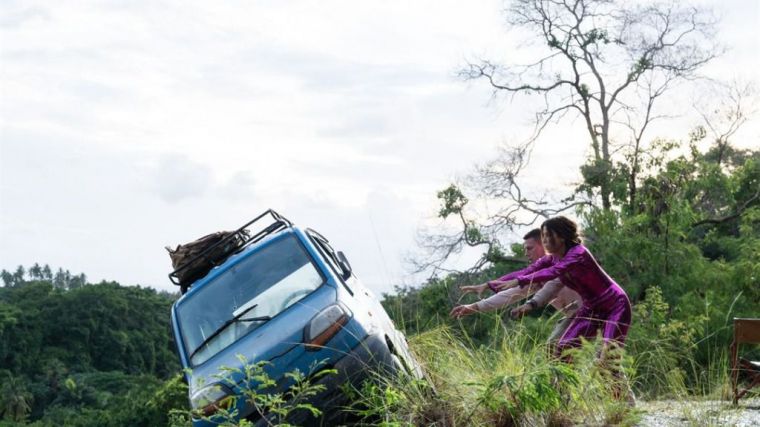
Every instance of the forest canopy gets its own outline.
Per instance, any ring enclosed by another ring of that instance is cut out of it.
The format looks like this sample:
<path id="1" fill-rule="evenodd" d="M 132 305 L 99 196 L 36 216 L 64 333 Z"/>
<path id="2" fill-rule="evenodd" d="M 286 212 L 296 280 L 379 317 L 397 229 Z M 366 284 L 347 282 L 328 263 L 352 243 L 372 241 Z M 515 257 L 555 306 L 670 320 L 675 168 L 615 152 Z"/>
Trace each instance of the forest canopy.
<path id="1" fill-rule="evenodd" d="M 36 264 L 26 269 L 20 266 L 13 272 L 2 270 L 4 285 L 0 289 L 0 418 L 9 421 L 30 421 L 38 425 L 161 425 L 171 407 L 181 408 L 186 406 L 187 397 L 178 381 L 180 369 L 169 325 L 169 309 L 176 296 L 137 286 L 122 286 L 115 282 L 87 283 L 85 274 L 74 275 L 62 270 L 53 275 L 49 266 Z"/>

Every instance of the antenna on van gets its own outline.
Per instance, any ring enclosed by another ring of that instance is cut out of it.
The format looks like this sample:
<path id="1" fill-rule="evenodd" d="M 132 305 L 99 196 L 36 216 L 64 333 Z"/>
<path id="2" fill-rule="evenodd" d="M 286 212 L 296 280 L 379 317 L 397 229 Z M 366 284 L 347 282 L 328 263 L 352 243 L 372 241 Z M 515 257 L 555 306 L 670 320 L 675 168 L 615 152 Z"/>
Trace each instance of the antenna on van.
<path id="1" fill-rule="evenodd" d="M 385 257 L 380 243 L 377 233 L 373 218 L 370 210 L 368 210 L 368 216 L 370 221 L 373 234 L 378 251 L 380 255 L 381 260 L 386 283 L 390 283 L 391 281 L 390 274 L 387 265 Z"/>

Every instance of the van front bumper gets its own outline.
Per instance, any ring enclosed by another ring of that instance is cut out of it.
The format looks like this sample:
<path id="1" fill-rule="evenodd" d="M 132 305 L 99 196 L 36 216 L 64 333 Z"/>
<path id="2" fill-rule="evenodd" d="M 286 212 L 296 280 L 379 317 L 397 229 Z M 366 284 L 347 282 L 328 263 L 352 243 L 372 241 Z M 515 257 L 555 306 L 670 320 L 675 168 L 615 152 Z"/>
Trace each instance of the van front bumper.
<path id="1" fill-rule="evenodd" d="M 350 411 L 346 410 L 351 403 L 351 395 L 360 392 L 364 381 L 377 381 L 383 378 L 396 373 L 398 369 L 393 356 L 386 342 L 384 335 L 369 335 L 345 356 L 332 366 L 328 366 L 322 369 L 335 369 L 337 373 L 325 375 L 313 384 L 324 385 L 324 390 L 305 401 L 322 411 L 322 416 L 318 418 L 313 417 L 310 412 L 303 410 L 295 411 L 289 415 L 286 421 L 291 424 L 302 426 L 336 425 L 344 422 L 351 416 Z M 262 419 L 255 413 L 246 418 L 250 421 L 254 421 L 256 426 L 265 426 L 270 424 L 266 420 Z"/>

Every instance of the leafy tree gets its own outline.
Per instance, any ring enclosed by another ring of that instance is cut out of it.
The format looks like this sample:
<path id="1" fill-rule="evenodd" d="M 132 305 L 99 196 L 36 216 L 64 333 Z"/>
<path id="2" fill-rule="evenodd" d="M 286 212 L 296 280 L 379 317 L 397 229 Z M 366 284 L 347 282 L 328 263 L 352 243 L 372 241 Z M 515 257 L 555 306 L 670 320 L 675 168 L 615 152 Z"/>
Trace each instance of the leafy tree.
<path id="1" fill-rule="evenodd" d="M 42 267 L 37 263 L 36 263 L 31 267 L 29 268 L 29 272 L 28 272 L 30 279 L 34 280 L 38 280 L 42 278 Z"/>
<path id="2" fill-rule="evenodd" d="M 13 274 L 8 271 L 4 269 L 0 272 L 0 279 L 1 277 L 4 283 L 4 286 L 8 287 L 13 286 L 14 282 L 14 279 Z"/>
<path id="3" fill-rule="evenodd" d="M 59 268 L 54 277 L 52 282 L 54 287 L 58 289 L 67 289 L 71 278 L 71 273 L 67 270 L 65 271 L 61 268 Z"/>
<path id="4" fill-rule="evenodd" d="M 42 279 L 47 281 L 51 281 L 53 277 L 51 269 L 49 265 L 45 264 L 42 268 L 41 275 L 42 273 Z"/>
<path id="5" fill-rule="evenodd" d="M 26 271 L 23 266 L 19 265 L 13 275 L 14 285 L 18 285 L 24 282 L 24 277 L 26 273 Z"/>
<path id="6" fill-rule="evenodd" d="M 33 397 L 26 387 L 26 382 L 24 378 L 16 377 L 6 370 L 2 376 L 2 384 L 0 387 L 0 416 L 5 419 L 16 421 L 22 421 L 27 417 L 31 410 L 31 405 Z"/>

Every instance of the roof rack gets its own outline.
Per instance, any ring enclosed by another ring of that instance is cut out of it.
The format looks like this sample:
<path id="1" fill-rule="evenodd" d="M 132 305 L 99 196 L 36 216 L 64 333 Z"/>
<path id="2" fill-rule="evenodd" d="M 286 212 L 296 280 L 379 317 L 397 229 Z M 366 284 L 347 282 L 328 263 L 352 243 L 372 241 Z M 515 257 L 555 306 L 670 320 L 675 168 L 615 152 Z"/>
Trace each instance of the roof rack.
<path id="1" fill-rule="evenodd" d="M 268 235 L 293 226 L 292 222 L 271 209 L 268 210 L 248 222 L 215 244 L 206 249 L 199 254 L 181 265 L 168 275 L 170 281 L 176 285 L 185 286 L 189 287 L 190 284 L 181 284 L 178 277 L 178 274 L 192 265 L 196 261 L 205 257 L 218 247 L 237 240 L 242 241 L 236 249 L 236 251 L 261 240 Z M 273 222 L 253 235 L 252 236 L 247 228 L 268 215 L 272 216 Z"/>

